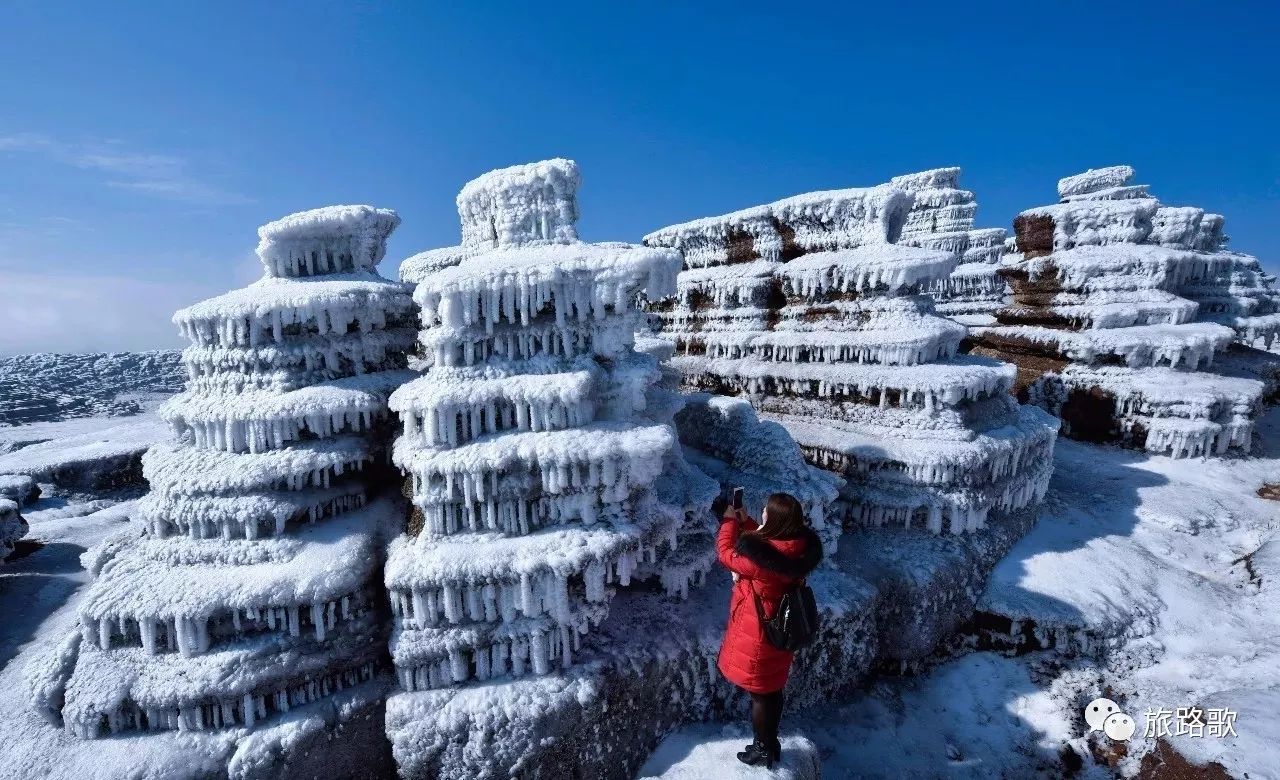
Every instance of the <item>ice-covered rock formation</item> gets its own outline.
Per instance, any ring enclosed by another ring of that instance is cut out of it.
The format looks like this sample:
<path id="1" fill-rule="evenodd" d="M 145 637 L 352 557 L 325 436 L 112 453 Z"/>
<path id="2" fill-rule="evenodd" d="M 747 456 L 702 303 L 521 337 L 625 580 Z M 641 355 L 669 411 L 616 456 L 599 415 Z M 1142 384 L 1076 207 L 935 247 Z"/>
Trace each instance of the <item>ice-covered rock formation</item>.
<path id="1" fill-rule="evenodd" d="M 0 561 L 4 560 L 14 551 L 16 543 L 26 534 L 29 529 L 26 521 L 19 512 L 19 505 L 15 501 L 0 497 Z"/>
<path id="2" fill-rule="evenodd" d="M 888 523 L 958 533 L 983 527 L 989 513 L 1016 510 L 1042 497 L 1050 474 L 1056 422 L 1038 409 L 1020 408 L 1009 394 L 1015 368 L 989 359 L 956 355 L 967 328 L 935 314 L 928 290 L 951 273 L 957 262 L 955 252 L 896 243 L 911 213 L 913 195 L 894 186 L 810 193 L 759 207 L 662 229 L 644 238 L 647 246 L 678 248 L 686 259 L 675 299 L 655 306 L 665 337 L 675 341 L 673 365 L 683 372 L 685 387 L 725 395 L 745 395 L 765 419 L 779 423 L 799 444 L 809 462 L 845 477 L 846 522 L 871 525 Z M 972 209 L 944 210 L 945 219 L 963 221 Z"/>
<path id="3" fill-rule="evenodd" d="M 393 211 L 346 205 L 302 212 L 261 227 L 258 253 L 267 271 L 262 281 L 178 311 L 173 320 L 192 342 L 183 355 L 189 386 L 160 409 L 177 436 L 150 449 L 142 460 L 151 491 L 139 501 L 129 529 L 84 556 L 95 578 L 79 606 L 80 631 L 31 676 L 34 699 L 79 737 L 92 738 L 127 731 L 243 729 L 372 680 L 387 648 L 376 614 L 380 597 L 377 582 L 385 526 L 401 516 L 400 503 L 377 496 L 382 485 L 394 483 L 386 459 L 389 393 L 410 376 L 402 369 L 413 335 L 413 302 L 404 286 L 376 275 L 388 235 L 400 221 Z"/>
<path id="4" fill-rule="evenodd" d="M 836 552 L 840 530 L 840 517 L 827 518 L 828 509 L 837 499 L 844 481 L 835 475 L 806 463 L 799 447 L 783 427 L 776 422 L 759 419 L 754 408 L 745 399 L 699 393 L 686 396 L 684 405 L 674 419 L 687 459 L 723 486 L 744 487 L 744 503 L 751 515 L 756 518 L 770 495 L 777 492 L 790 493 L 800 501 L 811 524 L 823 539 L 824 553 L 829 557 Z"/>
<path id="5" fill-rule="evenodd" d="M 392 654 L 402 689 L 410 693 L 466 681 L 545 673 L 570 664 L 583 636 L 604 618 L 616 588 L 642 576 L 657 579 L 669 593 L 682 594 L 710 568 L 710 539 L 702 539 L 693 555 L 677 547 L 688 504 L 709 503 L 717 487 L 682 461 L 669 419 L 679 405 L 648 408 L 660 375 L 656 359 L 633 349 L 640 297 L 671 295 L 681 260 L 676 252 L 617 243 L 583 244 L 576 236 L 578 168 L 572 161 L 558 159 L 494 171 L 467 184 L 458 196 L 463 247 L 416 256 L 405 276 L 418 282 L 414 297 L 421 306 L 420 365 L 426 374 L 393 393 L 390 403 L 404 425 L 393 460 L 410 478 L 414 509 L 409 532 L 392 542 L 385 577 L 395 621 Z M 674 468 L 681 478 L 654 482 Z"/>
<path id="6" fill-rule="evenodd" d="M 1060 415 L 1070 436 L 1092 440 L 1116 440 L 1177 457 L 1247 450 L 1263 386 L 1258 380 L 1222 376 L 1209 371 L 1214 355 L 1239 337 L 1270 343 L 1271 325 L 1248 294 L 1258 292 L 1263 279 L 1256 260 L 1222 250 L 1221 218 L 1194 208 L 1165 206 L 1149 195 L 1147 185 L 1132 185 L 1133 169 L 1117 165 L 1065 178 L 1059 182 L 1060 203 L 1023 212 L 1015 219 L 1016 243 L 1022 255 L 1001 271 L 1012 283 L 1012 304 L 997 314 L 999 325 L 980 332 L 975 352 L 1017 362 L 1020 395 Z"/>
<path id="7" fill-rule="evenodd" d="M 893 177 L 889 185 L 913 193 L 914 201 L 898 241 L 903 244 L 954 253 L 959 261 L 950 274 L 937 280 L 929 291 L 935 300 L 937 312 L 967 325 L 988 325 L 994 322 L 992 315 L 1004 305 L 1007 285 L 997 272 L 1004 250 L 1006 232 L 1003 228 L 973 229 L 977 204 L 973 192 L 958 188 L 959 167 L 948 167 Z"/>

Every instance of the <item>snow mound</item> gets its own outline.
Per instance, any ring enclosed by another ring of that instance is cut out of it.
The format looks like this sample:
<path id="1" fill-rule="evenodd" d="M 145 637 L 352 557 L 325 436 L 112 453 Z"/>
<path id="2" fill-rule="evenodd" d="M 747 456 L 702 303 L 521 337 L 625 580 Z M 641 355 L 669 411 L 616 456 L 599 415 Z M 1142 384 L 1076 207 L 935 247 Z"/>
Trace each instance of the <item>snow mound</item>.
<path id="1" fill-rule="evenodd" d="M 39 496 L 41 491 L 33 478 L 29 475 L 7 474 L 0 474 L 0 499 L 6 499 L 15 503 L 20 510 L 25 505 L 34 502 Z"/>
<path id="2" fill-rule="evenodd" d="M 0 562 L 14 552 L 16 542 L 28 533 L 29 527 L 26 521 L 19 512 L 19 505 L 14 501 L 4 498 L 0 498 Z"/>

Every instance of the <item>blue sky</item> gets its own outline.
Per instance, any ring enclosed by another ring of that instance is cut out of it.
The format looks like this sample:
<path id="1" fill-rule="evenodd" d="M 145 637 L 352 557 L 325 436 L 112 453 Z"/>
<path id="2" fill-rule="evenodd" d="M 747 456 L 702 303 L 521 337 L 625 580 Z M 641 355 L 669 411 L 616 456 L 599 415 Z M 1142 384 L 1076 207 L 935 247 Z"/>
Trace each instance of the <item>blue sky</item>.
<path id="1" fill-rule="evenodd" d="M 76 3 L 18 0 L 6 4 L 0 81 L 0 353 L 180 346 L 168 317 L 179 306 L 257 278 L 255 226 L 294 210 L 334 203 L 368 203 L 397 209 L 405 222 L 392 239 L 386 273 L 413 251 L 457 243 L 456 192 L 464 181 L 492 168 L 552 156 L 572 156 L 584 170 L 581 231 L 588 240 L 635 240 L 655 227 L 816 189 L 868 185 L 921 168 L 960 164 L 963 184 L 978 194 L 981 226 L 1006 226 L 1021 209 L 1052 202 L 1057 178 L 1090 167 L 1129 162 L 1162 201 L 1223 212 L 1235 247 L 1280 270 L 1280 69 L 1272 47 L 1280 26 L 1277 2 L 937 3 L 884 4 L 578 3 Z"/>

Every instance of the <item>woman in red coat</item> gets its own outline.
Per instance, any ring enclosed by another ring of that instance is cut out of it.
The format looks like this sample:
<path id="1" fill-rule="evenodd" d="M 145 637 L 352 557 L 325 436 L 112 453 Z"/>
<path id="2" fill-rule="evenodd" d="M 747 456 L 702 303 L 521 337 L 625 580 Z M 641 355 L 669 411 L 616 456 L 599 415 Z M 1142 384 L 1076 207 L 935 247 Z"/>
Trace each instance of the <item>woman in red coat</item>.
<path id="1" fill-rule="evenodd" d="M 750 694 L 754 742 L 737 756 L 744 763 L 769 767 L 781 757 L 778 731 L 783 705 L 783 694 L 794 653 L 776 648 L 767 640 L 757 615 L 755 599 L 760 598 L 766 620 L 773 619 L 783 594 L 809 574 L 822 559 L 822 542 L 809 527 L 799 501 L 789 494 L 779 493 L 770 495 L 758 526 L 742 509 L 735 510 L 718 501 L 722 517 L 717 540 L 718 560 L 734 574 L 728 624 L 717 663 L 725 678 Z"/>

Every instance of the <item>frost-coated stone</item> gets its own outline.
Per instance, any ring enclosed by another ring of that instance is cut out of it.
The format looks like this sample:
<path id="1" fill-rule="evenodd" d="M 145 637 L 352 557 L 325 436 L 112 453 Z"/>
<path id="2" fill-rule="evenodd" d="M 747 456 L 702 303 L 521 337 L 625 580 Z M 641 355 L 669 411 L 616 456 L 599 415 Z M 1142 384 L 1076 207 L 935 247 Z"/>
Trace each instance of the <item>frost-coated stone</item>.
<path id="1" fill-rule="evenodd" d="M 14 551 L 16 543 L 26 534 L 29 529 L 28 524 L 19 512 L 20 504 L 6 498 L 0 498 L 0 563 Z"/>
<path id="2" fill-rule="evenodd" d="M 90 739 L 129 732 L 220 733 L 244 737 L 226 771 L 230 776 L 252 777 L 306 760 L 284 754 L 317 738 L 334 747 L 346 719 L 375 717 L 382 704 L 376 676 L 385 652 L 385 635 L 376 617 L 376 579 L 385 529 L 403 515 L 398 503 L 377 495 L 387 480 L 385 431 L 388 393 L 406 379 L 403 354 L 412 340 L 412 302 L 405 287 L 375 274 L 387 236 L 399 221 L 393 211 L 348 205 L 302 212 L 262 227 L 259 254 L 267 273 L 261 281 L 179 311 L 173 319 L 193 343 L 183 354 L 188 386 L 158 412 L 172 427 L 173 439 L 153 445 L 141 461 L 152 490 L 138 502 L 128 527 L 82 558 L 95 578 L 79 603 L 79 632 L 29 673 L 33 700 L 76 737 Z M 333 702 L 281 729 L 291 711 L 320 702 Z"/>
<path id="3" fill-rule="evenodd" d="M 1149 451 L 1182 457 L 1247 451 L 1266 384 L 1235 370 L 1230 377 L 1211 368 L 1215 357 L 1234 342 L 1266 349 L 1280 343 L 1280 295 L 1254 258 L 1225 250 L 1223 218 L 1197 208 L 1165 206 L 1149 194 L 1146 185 L 1132 185 L 1133 169 L 1121 165 L 1068 177 L 1058 183 L 1063 202 L 1025 211 L 1015 219 L 1017 253 L 1007 257 L 1001 273 L 1012 282 L 1012 303 L 997 314 L 998 325 L 976 333 L 977 353 L 1011 360 L 1019 365 L 1019 396 L 1062 416 L 1067 435 L 1093 441 L 1117 440 Z"/>
<path id="4" fill-rule="evenodd" d="M 19 509 L 37 500 L 41 493 L 39 486 L 31 476 L 23 474 L 0 474 L 0 499 L 7 499 L 15 503 Z"/>

